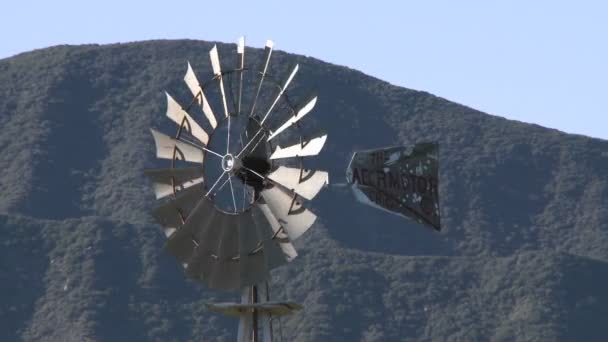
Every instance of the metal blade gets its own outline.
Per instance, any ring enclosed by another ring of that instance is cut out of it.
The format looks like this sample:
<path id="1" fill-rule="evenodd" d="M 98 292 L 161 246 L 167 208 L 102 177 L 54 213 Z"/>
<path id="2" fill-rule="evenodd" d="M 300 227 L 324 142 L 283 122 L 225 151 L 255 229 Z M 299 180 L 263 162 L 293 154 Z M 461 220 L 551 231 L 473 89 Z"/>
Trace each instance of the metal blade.
<path id="1" fill-rule="evenodd" d="M 177 228 L 183 224 L 189 216 L 191 211 L 204 195 L 202 187 L 191 187 L 180 192 L 176 197 L 176 198 L 160 206 L 153 210 L 152 215 L 160 225 L 164 227 Z"/>
<path id="2" fill-rule="evenodd" d="M 277 159 L 295 157 L 311 156 L 316 155 L 320 152 L 323 147 L 327 137 L 327 133 L 323 135 L 306 141 L 301 144 L 300 143 L 284 148 L 277 145 L 275 150 L 270 157 L 270 159 Z"/>
<path id="3" fill-rule="evenodd" d="M 156 153 L 158 158 L 167 159 L 183 160 L 188 162 L 201 163 L 203 162 L 204 155 L 203 150 L 197 147 L 175 139 L 168 136 L 153 129 L 150 130 L 154 138 L 156 147 Z"/>
<path id="4" fill-rule="evenodd" d="M 299 65 L 297 64 L 296 64 L 282 87 L 281 86 L 279 92 L 277 95 L 275 99 L 265 115 L 259 124 L 263 124 L 269 116 L 269 115 L 272 111 L 279 100 L 293 79 L 295 75 L 299 69 Z"/>
<path id="5" fill-rule="evenodd" d="M 159 199 L 174 194 L 174 190 L 178 192 L 190 187 L 203 181 L 203 169 L 200 167 L 189 167 L 185 168 L 172 168 L 164 169 L 144 170 L 144 174 L 150 178 L 153 182 L 153 186 L 155 191 L 156 199 Z"/>
<path id="6" fill-rule="evenodd" d="M 240 288 L 239 273 L 239 240 L 238 217 L 233 215 L 227 215 L 222 213 L 220 217 L 221 218 L 217 224 L 220 228 L 221 232 L 221 238 L 219 246 L 218 260 L 213 266 L 211 276 L 209 280 L 209 287 L 216 289 L 233 289 Z"/>
<path id="7" fill-rule="evenodd" d="M 316 215 L 304 208 L 299 200 L 275 185 L 262 191 L 261 194 L 273 214 L 285 230 L 291 241 L 296 239 L 309 229 L 316 219 Z"/>
<path id="8" fill-rule="evenodd" d="M 241 287 L 246 286 L 251 286 L 268 280 L 269 276 L 269 269 L 266 263 L 265 256 L 266 251 L 262 248 L 259 248 L 263 238 L 259 235 L 250 210 L 240 216 L 239 225 L 239 243 L 240 257 L 239 262 Z"/>
<path id="9" fill-rule="evenodd" d="M 288 128 L 293 125 L 301 119 L 313 109 L 317 101 L 317 97 L 315 96 L 296 112 L 297 113 L 284 123 L 284 124 L 271 134 L 267 140 L 269 141 Z"/>
<path id="10" fill-rule="evenodd" d="M 209 140 L 209 136 L 198 124 L 183 108 L 180 104 L 176 101 L 166 92 L 167 102 L 167 109 L 166 116 L 168 117 L 178 125 L 184 128 L 197 139 L 201 142 L 206 146 Z"/>
<path id="11" fill-rule="evenodd" d="M 237 99 L 237 115 L 241 114 L 242 93 L 243 83 L 243 74 L 245 59 L 244 61 L 245 51 L 245 37 L 240 37 L 237 44 L 238 65 L 237 67 L 239 79 L 239 85 Z"/>
<path id="12" fill-rule="evenodd" d="M 215 266 L 219 261 L 219 247 L 221 239 L 221 225 L 218 224 L 224 214 L 220 212 L 215 208 L 210 200 L 206 198 L 198 204 L 201 208 L 195 211 L 184 225 L 176 234 L 183 234 L 186 238 L 194 236 L 198 244 L 193 254 L 187 263 L 186 273 L 189 277 L 206 282 L 208 284 Z"/>
<path id="13" fill-rule="evenodd" d="M 195 251 L 200 244 L 200 232 L 205 230 L 212 220 L 215 209 L 212 204 L 207 198 L 203 197 L 199 201 L 196 206 L 192 211 L 188 218 L 180 228 L 169 238 L 165 244 L 165 250 L 176 257 L 182 263 L 192 260 Z"/>
<path id="14" fill-rule="evenodd" d="M 217 78 L 219 82 L 225 116 L 228 117 L 229 114 L 227 106 L 227 102 L 224 87 L 222 74 L 220 64 L 219 55 L 217 49 L 217 45 L 213 45 L 215 46 L 209 51 L 213 72 L 216 78 Z"/>
<path id="15" fill-rule="evenodd" d="M 189 62 L 188 63 L 188 69 L 186 75 L 184 76 L 184 80 L 198 104 L 208 120 L 214 130 L 217 126 L 217 121 L 213 112 L 198 80 Z"/>
<path id="16" fill-rule="evenodd" d="M 262 220 L 256 220 L 256 224 L 265 241 L 273 237 L 272 241 L 280 248 L 281 253 L 280 258 L 273 253 L 267 253 L 268 255 L 269 265 L 271 269 L 282 265 L 285 261 L 289 262 L 296 258 L 298 254 L 297 253 L 287 234 L 271 211 L 267 204 L 262 200 L 257 201 L 256 206 L 263 216 Z"/>
<path id="17" fill-rule="evenodd" d="M 317 171 L 292 168 L 283 166 L 279 166 L 276 170 L 269 174 L 268 178 L 297 193 L 301 196 L 309 200 L 313 199 L 318 193 L 324 185 L 328 184 L 328 173 L 323 171 Z"/>
<path id="18" fill-rule="evenodd" d="M 253 102 L 252 105 L 249 116 L 253 116 L 253 112 L 254 112 L 257 101 L 268 67 L 274 44 L 271 40 L 267 40 L 264 53 L 264 59 L 265 61 L 264 66 L 261 72 L 260 82 L 259 82 L 255 97 Z"/>

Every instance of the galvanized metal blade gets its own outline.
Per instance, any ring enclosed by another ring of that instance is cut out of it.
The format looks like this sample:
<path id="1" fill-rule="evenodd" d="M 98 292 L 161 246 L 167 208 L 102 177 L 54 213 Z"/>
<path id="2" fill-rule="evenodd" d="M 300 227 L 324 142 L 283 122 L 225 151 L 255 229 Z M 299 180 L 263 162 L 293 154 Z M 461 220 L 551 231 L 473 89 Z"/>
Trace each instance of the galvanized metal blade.
<path id="1" fill-rule="evenodd" d="M 272 53 L 273 48 L 274 44 L 272 40 L 267 40 L 264 53 L 264 65 L 261 72 L 260 80 L 257 89 L 256 94 L 253 101 L 249 115 L 249 116 L 253 116 L 255 108 L 264 79 L 266 75 Z"/>
<path id="2" fill-rule="evenodd" d="M 213 264 L 211 276 L 209 280 L 209 287 L 217 289 L 233 289 L 240 288 L 239 269 L 239 239 L 238 216 L 222 214 L 216 224 L 220 227 L 221 233 L 217 262 Z"/>
<path id="3" fill-rule="evenodd" d="M 191 220 L 183 227 L 188 229 L 184 231 L 184 235 L 194 234 L 198 244 L 191 258 L 187 261 L 186 274 L 192 278 L 203 282 L 209 285 L 216 265 L 219 261 L 219 248 L 221 241 L 223 225 L 218 224 L 223 218 L 224 214 L 218 211 L 213 205 L 210 200 L 205 199 L 206 202 L 201 204 L 204 208 L 198 210 L 191 216 Z"/>
<path id="4" fill-rule="evenodd" d="M 277 146 L 275 150 L 270 157 L 270 159 L 276 159 L 296 157 L 311 156 L 317 155 L 323 147 L 327 137 L 327 133 L 318 137 L 313 138 L 302 143 L 295 144 L 291 146 L 283 148 Z"/>
<path id="5" fill-rule="evenodd" d="M 268 118 L 270 114 L 281 97 L 284 93 L 286 89 L 289 85 L 295 76 L 295 75 L 299 69 L 299 65 L 297 64 L 296 64 L 287 78 L 282 87 L 280 87 L 279 92 L 275 98 L 273 102 L 269 108 L 261 121 L 262 125 Z"/>
<path id="6" fill-rule="evenodd" d="M 164 198 L 165 197 L 181 191 L 192 186 L 203 182 L 203 169 L 200 167 L 187 167 L 185 168 L 172 168 L 162 169 L 144 170 L 144 174 L 150 178 L 153 182 L 154 192 L 155 190 L 156 199 Z"/>
<path id="7" fill-rule="evenodd" d="M 168 117 L 183 129 L 185 129 L 205 146 L 209 143 L 209 135 L 205 131 L 183 108 L 180 104 L 176 101 L 166 92 L 167 102 L 167 109 L 166 116 Z"/>
<path id="8" fill-rule="evenodd" d="M 262 196 L 273 214 L 284 229 L 292 242 L 309 229 L 316 219 L 316 215 L 304 207 L 297 197 L 288 193 L 277 186 L 272 186 L 260 192 Z"/>
<path id="9" fill-rule="evenodd" d="M 318 193 L 329 181 L 329 177 L 327 172 L 321 171 L 308 170 L 279 166 L 278 168 L 267 176 L 270 180 L 274 181 L 290 190 L 295 192 L 299 195 L 309 200 L 313 199 Z"/>
<path id="10" fill-rule="evenodd" d="M 152 215 L 161 226 L 171 228 L 177 228 L 183 225 L 189 216 L 192 210 L 203 197 L 203 191 L 201 187 L 189 187 L 178 194 L 175 199 L 173 199 L 153 210 Z"/>
<path id="11" fill-rule="evenodd" d="M 212 221 L 212 216 L 216 213 L 212 203 L 208 199 L 203 197 L 199 201 L 190 214 L 188 218 L 173 235 L 169 238 L 165 244 L 165 249 L 177 258 L 180 262 L 185 263 L 189 262 L 195 254 L 195 251 L 202 242 L 201 239 L 202 232 L 205 231 Z"/>
<path id="12" fill-rule="evenodd" d="M 272 133 L 267 140 L 269 141 L 274 138 L 282 132 L 293 125 L 301 119 L 313 109 L 317 100 L 316 96 L 310 100 L 306 102 L 304 106 L 299 109 L 294 116 L 290 117 L 285 123 Z"/>
<path id="13" fill-rule="evenodd" d="M 242 95 L 243 83 L 243 73 L 245 65 L 245 37 L 240 37 L 237 44 L 237 51 L 238 61 L 237 70 L 239 79 L 239 83 L 237 99 L 237 115 L 241 114 Z"/>
<path id="14" fill-rule="evenodd" d="M 293 246 L 287 235 L 282 228 L 265 203 L 258 202 L 254 212 L 261 218 L 256 221 L 256 229 L 258 229 L 259 234 L 264 234 L 263 244 L 264 256 L 269 269 L 273 269 L 293 260 L 297 255 Z M 265 207 L 265 208 L 273 221 L 273 227 L 262 211 L 261 207 Z M 276 232 L 272 230 L 276 228 Z"/>
<path id="15" fill-rule="evenodd" d="M 153 129 L 150 130 L 154 138 L 156 147 L 156 154 L 158 158 L 176 160 L 180 160 L 197 163 L 202 163 L 204 156 L 203 149 L 168 136 Z"/>
<path id="16" fill-rule="evenodd" d="M 258 283 L 269 280 L 269 268 L 265 259 L 266 252 L 262 246 L 263 237 L 259 235 L 251 211 L 248 211 L 239 216 L 239 244 L 240 256 L 239 261 L 241 286 L 252 286 Z"/>
<path id="17" fill-rule="evenodd" d="M 220 63 L 219 54 L 218 55 L 217 45 L 214 46 L 209 53 L 213 71 L 215 77 L 218 81 L 222 98 L 222 101 L 225 117 L 228 117 L 229 114 L 224 86 Z"/>
<path id="18" fill-rule="evenodd" d="M 201 86 L 189 62 L 188 63 L 188 68 L 186 73 L 184 77 L 184 80 L 191 92 L 210 124 L 214 130 L 217 126 L 217 121 L 215 116 L 208 102 Z"/>

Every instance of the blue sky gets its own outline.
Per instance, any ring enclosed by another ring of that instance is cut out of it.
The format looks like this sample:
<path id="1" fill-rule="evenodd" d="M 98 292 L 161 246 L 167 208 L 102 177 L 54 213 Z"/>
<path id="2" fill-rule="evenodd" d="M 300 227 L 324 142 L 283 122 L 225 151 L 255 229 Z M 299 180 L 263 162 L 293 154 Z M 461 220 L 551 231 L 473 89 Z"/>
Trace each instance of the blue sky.
<path id="1" fill-rule="evenodd" d="M 608 139 L 608 2 L 604 1 L 356 1 L 226 1 L 127 1 L 108 0 L 95 2 L 58 0 L 50 1 L 7 1 L 0 14 L 0 59 L 23 52 L 58 44 L 108 43 L 158 39 L 176 39 L 183 38 L 232 42 L 246 34 L 248 45 L 262 47 L 267 38 L 274 39 L 276 49 L 315 57 L 325 61 L 350 67 L 400 86 L 426 91 L 492 114 L 575 133 Z"/>

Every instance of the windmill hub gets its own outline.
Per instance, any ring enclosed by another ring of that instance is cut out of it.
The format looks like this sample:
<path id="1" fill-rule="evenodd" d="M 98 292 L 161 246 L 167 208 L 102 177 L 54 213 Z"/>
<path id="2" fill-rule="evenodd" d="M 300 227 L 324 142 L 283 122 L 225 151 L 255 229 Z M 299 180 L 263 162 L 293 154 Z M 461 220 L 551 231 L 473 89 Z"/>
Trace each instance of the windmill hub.
<path id="1" fill-rule="evenodd" d="M 232 154 L 228 153 L 222 157 L 222 162 L 221 164 L 224 171 L 233 173 L 237 170 L 238 159 L 233 156 Z"/>

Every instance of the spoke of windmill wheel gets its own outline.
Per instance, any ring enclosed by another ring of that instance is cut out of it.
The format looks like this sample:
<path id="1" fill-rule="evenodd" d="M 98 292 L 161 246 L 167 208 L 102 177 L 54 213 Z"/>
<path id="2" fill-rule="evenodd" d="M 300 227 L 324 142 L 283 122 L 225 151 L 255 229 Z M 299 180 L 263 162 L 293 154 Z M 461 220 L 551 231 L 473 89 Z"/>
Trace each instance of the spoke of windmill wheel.
<path id="1" fill-rule="evenodd" d="M 204 148 L 202 149 L 208 152 L 221 158 L 223 158 L 223 156 L 218 153 L 206 148 Z"/>
<path id="2" fill-rule="evenodd" d="M 258 146 L 264 139 L 266 135 L 265 134 L 261 136 L 260 137 L 255 144 L 251 150 L 251 151 L 255 151 Z"/>
<path id="3" fill-rule="evenodd" d="M 280 185 L 282 187 L 291 191 L 288 187 L 284 185 L 279 182 L 269 178 L 251 169 L 244 166 L 242 166 L 244 169 L 252 173 L 263 180 L 269 181 L 270 182 L 276 185 Z"/>
<path id="4" fill-rule="evenodd" d="M 180 137 L 178 140 L 192 145 L 221 158 L 223 158 L 224 157 L 220 154 L 205 147 L 190 140 L 183 137 Z"/>
<path id="5" fill-rule="evenodd" d="M 237 102 L 237 115 L 240 115 L 241 111 L 242 94 L 243 82 L 244 58 L 245 52 L 245 37 L 240 37 L 237 44 L 237 49 L 238 61 L 239 65 L 237 70 L 239 75 L 239 84 Z"/>
<path id="6" fill-rule="evenodd" d="M 218 192 L 218 193 L 223 189 L 226 184 L 228 184 L 230 177 L 229 175 L 229 178 L 224 181 L 219 187 L 216 192 Z"/>
<path id="7" fill-rule="evenodd" d="M 280 90 L 275 99 L 262 120 L 261 120 L 259 129 L 251 140 L 247 143 L 246 147 L 248 147 L 251 143 L 259 134 L 259 133 L 263 131 L 264 126 L 263 125 L 268 118 L 270 114 L 274 108 L 276 104 L 283 94 L 285 90 L 289 85 L 293 79 L 299 68 L 299 65 L 296 64 L 287 79 L 284 83 L 283 87 L 280 87 Z M 239 156 L 246 149 L 244 149 L 237 155 Z M 255 146 L 259 145 L 259 141 Z"/>
<path id="8" fill-rule="evenodd" d="M 231 153 L 230 152 L 229 148 L 230 146 L 230 137 L 231 123 L 231 119 L 229 115 L 228 117 L 228 121 L 227 136 L 226 153 L 227 154 Z"/>
<path id="9" fill-rule="evenodd" d="M 252 173 L 263 180 L 267 180 L 268 178 L 253 170 L 247 167 L 243 166 L 240 166 L 244 169 Z"/>
<path id="10" fill-rule="evenodd" d="M 264 125 L 263 124 L 266 120 L 285 91 L 293 79 L 295 75 L 299 69 L 299 65 L 297 63 L 289 75 L 283 86 L 279 88 L 280 90 L 272 104 L 265 115 L 260 123 L 260 125 Z"/>
<path id="11" fill-rule="evenodd" d="M 249 146 L 262 131 L 261 129 L 256 132 L 256 133 L 241 150 L 237 155 L 236 158 L 240 157 L 243 152 L 245 152 L 245 151 Z M 261 136 L 264 137 L 265 135 Z"/>
<path id="12" fill-rule="evenodd" d="M 227 174 L 227 171 L 224 171 L 218 178 L 212 186 L 208 191 L 205 196 L 208 196 L 213 190 L 217 185 L 221 179 L 222 179 L 225 174 Z"/>
<path id="13" fill-rule="evenodd" d="M 269 141 L 285 130 L 293 125 L 312 110 L 315 105 L 317 100 L 316 95 L 314 97 L 307 101 L 304 106 L 303 106 L 296 112 L 294 116 L 290 117 L 284 124 L 274 131 L 272 133 L 267 140 Z"/>
<path id="14" fill-rule="evenodd" d="M 251 109 L 249 114 L 250 118 L 253 114 L 261 88 L 266 74 L 269 63 L 273 48 L 274 43 L 270 40 L 267 40 L 265 48 L 265 58 L 264 56 L 265 63 L 262 71 L 261 72 L 261 76 L 253 103 L 252 104 Z"/>
<path id="15" fill-rule="evenodd" d="M 235 214 L 237 212 L 236 201 L 234 194 L 234 190 L 231 178 L 233 178 L 229 175 L 228 179 L 230 187 L 233 202 L 234 210 Z"/>

